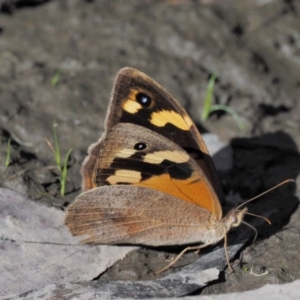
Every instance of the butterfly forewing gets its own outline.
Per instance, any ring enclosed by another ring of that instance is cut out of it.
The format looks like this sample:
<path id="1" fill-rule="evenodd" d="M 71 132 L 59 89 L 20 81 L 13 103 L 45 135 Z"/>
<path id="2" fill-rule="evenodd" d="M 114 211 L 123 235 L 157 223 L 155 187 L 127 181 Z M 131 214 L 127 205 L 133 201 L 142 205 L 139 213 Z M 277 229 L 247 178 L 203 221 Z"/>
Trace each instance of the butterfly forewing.
<path id="1" fill-rule="evenodd" d="M 213 163 L 206 147 L 195 125 L 180 104 L 164 89 L 152 79 L 143 73 L 131 68 L 123 68 L 117 75 L 113 89 L 112 95 L 106 120 L 106 131 L 101 139 L 89 148 L 89 155 L 84 162 L 82 171 L 83 177 L 83 191 L 97 186 L 97 184 L 91 180 L 100 149 L 107 133 L 118 123 L 132 123 L 156 132 L 177 144 L 196 160 L 198 165 L 206 175 L 206 178 L 214 189 L 219 199 L 222 199 L 222 194 Z"/>
<path id="2" fill-rule="evenodd" d="M 128 184 L 146 187 L 161 191 L 182 200 L 195 204 L 204 208 L 211 212 L 217 219 L 221 219 L 221 208 L 216 194 L 213 188 L 207 180 L 206 175 L 199 167 L 193 158 L 179 146 L 168 139 L 148 129 L 137 125 L 125 123 L 119 123 L 110 130 L 107 135 L 99 154 L 95 169 L 93 181 L 98 186 L 122 184 Z"/>

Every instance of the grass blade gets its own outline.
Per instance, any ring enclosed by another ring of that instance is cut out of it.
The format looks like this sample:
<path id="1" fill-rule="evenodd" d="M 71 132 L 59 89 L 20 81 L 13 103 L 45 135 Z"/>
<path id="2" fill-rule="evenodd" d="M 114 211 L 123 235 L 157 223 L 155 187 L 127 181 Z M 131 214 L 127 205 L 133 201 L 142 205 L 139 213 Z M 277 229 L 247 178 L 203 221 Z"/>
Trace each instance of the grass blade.
<path id="1" fill-rule="evenodd" d="M 54 153 L 56 164 L 58 167 L 61 172 L 62 165 L 61 167 L 61 159 L 59 143 L 58 138 L 56 131 L 56 127 L 58 126 L 56 122 L 54 120 L 53 127 L 53 132 L 55 148 L 53 149 L 55 150 Z"/>
<path id="2" fill-rule="evenodd" d="M 7 144 L 7 153 L 5 163 L 5 164 L 6 169 L 9 165 L 11 160 L 11 140 L 9 137 Z"/>
<path id="3" fill-rule="evenodd" d="M 209 80 L 209 82 L 207 86 L 205 97 L 203 110 L 201 116 L 201 120 L 203 121 L 207 120 L 208 117 L 211 112 L 211 105 L 213 94 L 214 87 L 216 78 L 217 77 L 215 73 L 213 73 Z"/>
<path id="4" fill-rule="evenodd" d="M 231 115 L 234 119 L 236 122 L 239 129 L 243 131 L 245 128 L 245 126 L 241 119 L 238 115 L 231 107 L 224 105 L 214 105 L 210 107 L 210 112 L 212 112 L 217 110 L 221 110 L 225 111 Z"/>
<path id="5" fill-rule="evenodd" d="M 65 195 L 65 191 L 67 178 L 67 165 L 69 158 L 70 155 L 72 151 L 70 148 L 66 155 L 62 169 L 61 174 L 60 180 L 61 184 L 61 187 L 60 192 L 61 196 L 63 196 Z"/>

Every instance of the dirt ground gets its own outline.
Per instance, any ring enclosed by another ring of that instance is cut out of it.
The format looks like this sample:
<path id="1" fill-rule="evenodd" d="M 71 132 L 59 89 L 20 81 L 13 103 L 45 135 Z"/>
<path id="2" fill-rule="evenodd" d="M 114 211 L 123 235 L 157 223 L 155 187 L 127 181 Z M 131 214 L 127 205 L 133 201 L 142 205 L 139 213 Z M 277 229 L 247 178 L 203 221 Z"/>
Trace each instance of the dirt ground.
<path id="1" fill-rule="evenodd" d="M 79 0 L 50 1 L 0 0 L 0 184 L 28 196 L 38 202 L 62 209 L 72 202 L 81 189 L 80 167 L 89 145 L 99 139 L 103 129 L 103 123 L 114 77 L 119 69 L 126 66 L 134 67 L 150 75 L 179 100 L 202 131 L 215 133 L 233 152 L 233 164 L 231 170 L 221 170 L 219 175 L 225 195 L 239 193 L 243 199 L 248 199 L 288 178 L 297 179 L 300 168 L 299 146 L 300 112 L 299 98 L 300 90 L 300 2 L 291 0 L 223 0 L 190 1 L 186 0 L 105 1 Z M 250 212 L 268 216 L 273 225 L 263 224 L 257 228 L 259 235 L 255 245 L 246 247 L 234 260 L 235 273 L 223 272 L 219 281 L 201 291 L 204 294 L 235 292 L 257 288 L 267 283 L 286 283 L 300 278 L 299 237 L 300 214 L 297 209 L 299 192 L 296 185 L 288 184 L 249 205 Z M 99 279 L 149 279 L 154 269 L 179 250 L 141 248 L 103 274 Z M 214 103 L 229 105 L 242 118 L 246 129 L 240 130 L 232 117 L 224 112 L 215 112 L 205 123 L 199 124 L 208 79 L 214 73 L 218 74 L 214 93 Z M 68 178 L 65 197 L 60 196 L 58 176 L 52 151 L 44 139 L 53 140 L 52 128 L 55 121 L 63 158 L 69 149 L 73 149 L 69 163 Z M 11 161 L 9 167 L 5 168 L 8 139 L 11 139 Z M 197 254 L 189 253 L 178 265 L 182 265 L 197 258 Z"/>

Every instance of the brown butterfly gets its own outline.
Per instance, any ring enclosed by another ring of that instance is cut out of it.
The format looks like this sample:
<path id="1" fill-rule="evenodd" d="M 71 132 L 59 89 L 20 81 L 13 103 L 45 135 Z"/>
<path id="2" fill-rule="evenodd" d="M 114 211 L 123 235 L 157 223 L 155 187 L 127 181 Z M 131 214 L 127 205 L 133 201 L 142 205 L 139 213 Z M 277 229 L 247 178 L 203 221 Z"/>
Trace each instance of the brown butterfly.
<path id="1" fill-rule="evenodd" d="M 217 242 L 224 238 L 231 227 L 239 226 L 247 209 L 233 209 L 223 218 L 220 202 L 222 193 L 214 165 L 202 138 L 195 125 L 182 107 L 170 94 L 151 78 L 139 71 L 131 68 L 124 68 L 119 71 L 115 81 L 105 123 L 105 131 L 98 142 L 90 146 L 88 156 L 82 165 L 83 191 L 68 208 L 65 223 L 75 236 L 85 236 L 84 243 L 111 244 L 139 244 L 151 246 L 182 245 L 201 243 L 200 246 L 186 248 L 180 255 L 187 250 L 198 249 Z"/>

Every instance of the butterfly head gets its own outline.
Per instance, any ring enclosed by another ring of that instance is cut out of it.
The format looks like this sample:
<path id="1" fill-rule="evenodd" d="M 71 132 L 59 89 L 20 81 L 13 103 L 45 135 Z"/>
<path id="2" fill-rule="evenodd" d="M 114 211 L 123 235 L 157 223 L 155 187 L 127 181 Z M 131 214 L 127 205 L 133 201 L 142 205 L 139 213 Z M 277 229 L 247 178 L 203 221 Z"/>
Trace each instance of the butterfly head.
<path id="1" fill-rule="evenodd" d="M 237 209 L 234 209 L 232 210 L 226 215 L 225 220 L 226 231 L 228 231 L 233 227 L 237 227 L 242 223 L 244 216 L 247 212 L 247 208 L 245 208 L 241 210 Z"/>

